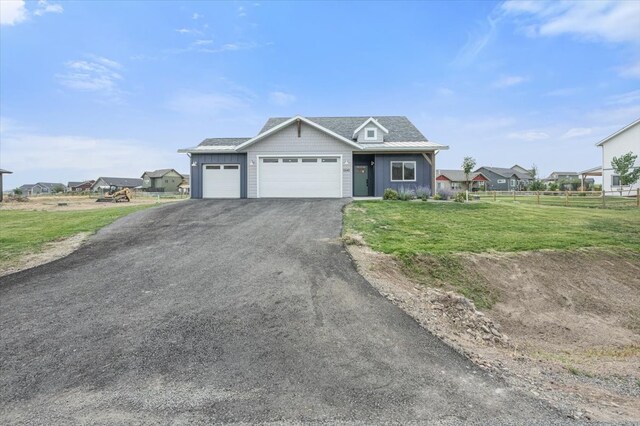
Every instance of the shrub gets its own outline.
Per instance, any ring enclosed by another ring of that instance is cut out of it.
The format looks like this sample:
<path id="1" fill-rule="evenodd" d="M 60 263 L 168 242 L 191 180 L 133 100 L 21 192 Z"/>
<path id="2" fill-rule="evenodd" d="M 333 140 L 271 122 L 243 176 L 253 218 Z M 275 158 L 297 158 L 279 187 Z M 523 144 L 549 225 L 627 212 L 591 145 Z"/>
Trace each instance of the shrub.
<path id="1" fill-rule="evenodd" d="M 405 190 L 405 186 L 401 186 L 398 191 L 398 199 L 404 201 L 409 201 L 416 198 L 416 194 L 414 190 L 410 188 Z"/>
<path id="2" fill-rule="evenodd" d="M 438 193 L 436 193 L 433 197 L 434 200 L 442 200 L 442 196 Z"/>
<path id="3" fill-rule="evenodd" d="M 13 191 L 14 195 L 19 196 L 20 196 L 24 193 L 23 192 L 21 188 L 15 188 Z"/>
<path id="4" fill-rule="evenodd" d="M 384 192 L 383 197 L 384 200 L 397 200 L 398 198 L 398 192 L 390 188 L 386 188 Z"/>
<path id="5" fill-rule="evenodd" d="M 454 197 L 454 201 L 460 203 L 465 203 L 466 201 L 466 197 L 465 192 L 461 191 L 459 192 L 457 192 Z"/>
<path id="6" fill-rule="evenodd" d="M 447 189 L 442 189 L 438 191 L 437 195 L 439 195 L 439 198 L 437 199 L 444 200 L 448 200 L 452 198 L 454 194 L 453 192 Z"/>
<path id="7" fill-rule="evenodd" d="M 602 185 L 600 184 L 594 184 L 593 187 L 593 191 L 602 191 Z"/>
<path id="8" fill-rule="evenodd" d="M 548 189 L 551 191 L 557 191 L 559 189 L 559 185 L 557 183 L 553 182 L 549 184 Z"/>
<path id="9" fill-rule="evenodd" d="M 430 188 L 429 187 L 419 186 L 416 190 L 416 197 L 424 201 L 428 200 L 428 199 L 431 194 Z"/>
<path id="10" fill-rule="evenodd" d="M 544 182 L 537 180 L 533 182 L 532 182 L 528 189 L 531 191 L 544 191 L 546 188 L 546 186 Z"/>

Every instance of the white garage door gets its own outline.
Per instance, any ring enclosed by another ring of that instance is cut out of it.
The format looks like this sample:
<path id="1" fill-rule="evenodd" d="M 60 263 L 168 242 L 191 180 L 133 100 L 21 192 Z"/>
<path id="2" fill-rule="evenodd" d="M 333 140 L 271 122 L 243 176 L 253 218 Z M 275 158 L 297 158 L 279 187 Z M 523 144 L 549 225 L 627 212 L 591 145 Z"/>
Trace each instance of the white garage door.
<path id="1" fill-rule="evenodd" d="M 207 164 L 203 166 L 203 198 L 240 198 L 240 166 L 236 164 Z"/>
<path id="2" fill-rule="evenodd" d="M 342 173 L 340 158 L 336 156 L 320 156 L 316 157 L 265 157 L 259 159 L 258 182 L 258 197 L 265 198 L 338 198 L 342 197 L 341 179 Z"/>

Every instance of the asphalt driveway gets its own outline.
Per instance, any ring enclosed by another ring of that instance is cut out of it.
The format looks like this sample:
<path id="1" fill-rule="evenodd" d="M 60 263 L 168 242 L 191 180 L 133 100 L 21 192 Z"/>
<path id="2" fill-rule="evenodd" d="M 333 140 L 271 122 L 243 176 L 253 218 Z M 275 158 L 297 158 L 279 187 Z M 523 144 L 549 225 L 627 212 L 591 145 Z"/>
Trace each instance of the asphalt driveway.
<path id="1" fill-rule="evenodd" d="M 128 216 L 98 233 L 89 243 L 68 258 L 0 279 L 0 424 L 22 423 L 111 424 L 271 422 L 440 423 L 553 423 L 565 420 L 538 401 L 517 393 L 481 371 L 429 333 L 384 298 L 357 273 L 339 241 L 343 200 L 239 200 L 235 201 L 191 201 L 154 208 Z"/>

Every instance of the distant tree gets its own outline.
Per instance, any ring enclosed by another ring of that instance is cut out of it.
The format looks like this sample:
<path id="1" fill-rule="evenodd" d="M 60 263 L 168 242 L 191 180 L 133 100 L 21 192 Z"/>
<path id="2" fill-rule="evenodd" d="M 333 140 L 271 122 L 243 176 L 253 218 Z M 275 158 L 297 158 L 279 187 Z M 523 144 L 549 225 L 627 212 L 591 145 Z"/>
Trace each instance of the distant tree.
<path id="1" fill-rule="evenodd" d="M 15 188 L 13 191 L 14 195 L 19 196 L 20 196 L 24 193 L 23 192 L 21 188 Z"/>
<path id="2" fill-rule="evenodd" d="M 538 177 L 538 169 L 535 163 L 533 164 L 532 165 L 530 171 L 530 175 L 532 179 L 532 181 L 536 181 Z"/>
<path id="3" fill-rule="evenodd" d="M 472 157 L 468 156 L 463 158 L 462 168 L 465 175 L 467 185 L 467 189 L 470 189 L 470 175 L 476 165 L 476 160 Z"/>
<path id="4" fill-rule="evenodd" d="M 640 178 L 640 167 L 633 167 L 638 156 L 633 154 L 633 152 L 629 152 L 620 157 L 613 157 L 611 164 L 614 171 L 620 178 L 620 193 L 622 196 L 623 186 L 630 186 L 636 183 Z"/>
<path id="5" fill-rule="evenodd" d="M 54 186 L 53 187 L 52 189 L 53 193 L 61 193 L 65 191 L 65 187 L 63 185 L 59 184 Z"/>
<path id="6" fill-rule="evenodd" d="M 537 167 L 534 163 L 531 167 L 530 171 L 530 175 L 532 179 L 532 181 L 528 189 L 531 191 L 542 191 L 546 189 L 546 184 L 538 179 L 538 169 Z"/>

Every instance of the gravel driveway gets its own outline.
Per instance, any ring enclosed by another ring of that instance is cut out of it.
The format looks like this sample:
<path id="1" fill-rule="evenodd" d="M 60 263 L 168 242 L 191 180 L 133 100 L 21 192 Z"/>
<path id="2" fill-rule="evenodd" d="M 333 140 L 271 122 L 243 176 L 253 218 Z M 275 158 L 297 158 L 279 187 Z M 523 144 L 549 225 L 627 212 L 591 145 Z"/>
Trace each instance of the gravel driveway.
<path id="1" fill-rule="evenodd" d="M 487 375 L 426 331 L 377 293 L 356 271 L 339 241 L 342 200 L 271 200 L 193 201 L 153 208 L 129 216 L 102 230 L 77 252 L 68 257 L 28 271 L 0 278 L 0 423 L 111 424 L 273 422 L 289 423 L 314 422 L 390 423 L 395 422 L 546 424 L 566 421 L 553 410 L 506 387 L 504 383 Z"/>

